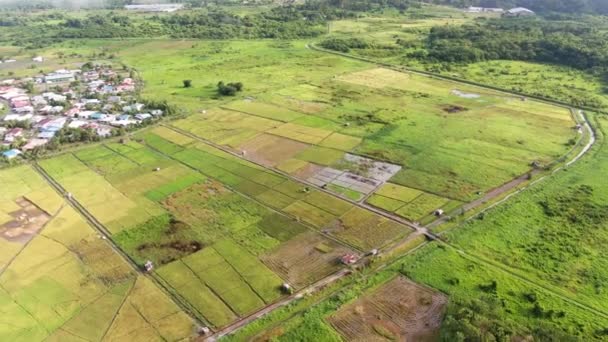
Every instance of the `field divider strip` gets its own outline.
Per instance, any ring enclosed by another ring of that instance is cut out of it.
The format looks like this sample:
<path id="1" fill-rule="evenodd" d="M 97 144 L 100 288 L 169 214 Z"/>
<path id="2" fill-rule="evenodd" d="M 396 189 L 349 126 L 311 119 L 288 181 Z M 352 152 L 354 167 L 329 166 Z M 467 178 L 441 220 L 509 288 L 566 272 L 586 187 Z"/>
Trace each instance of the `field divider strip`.
<path id="1" fill-rule="evenodd" d="M 115 243 L 109 230 L 102 224 L 91 214 L 76 200 L 70 195 L 62 185 L 53 178 L 36 162 L 31 163 L 34 170 L 38 172 L 51 186 L 61 197 L 66 199 L 69 204 L 100 234 L 104 237 L 110 247 L 122 257 L 132 268 L 137 274 L 141 274 L 149 279 L 170 298 L 182 310 L 186 313 L 198 324 L 203 324 L 206 326 L 211 326 L 197 310 L 192 310 L 189 304 L 180 297 L 182 296 L 176 296 L 174 292 L 169 290 L 169 286 L 162 283 L 152 274 L 145 273 L 134 260 Z"/>

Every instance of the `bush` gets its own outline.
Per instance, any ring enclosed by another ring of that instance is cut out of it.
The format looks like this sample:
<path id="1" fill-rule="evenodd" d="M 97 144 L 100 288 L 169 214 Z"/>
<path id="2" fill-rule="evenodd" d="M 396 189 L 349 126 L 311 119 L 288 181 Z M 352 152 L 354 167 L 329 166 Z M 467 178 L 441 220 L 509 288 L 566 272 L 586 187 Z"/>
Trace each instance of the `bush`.
<path id="1" fill-rule="evenodd" d="M 242 91 L 243 87 L 243 85 L 241 82 L 237 82 L 225 84 L 222 80 L 217 85 L 218 94 L 222 96 L 233 96 L 237 94 L 235 93 Z"/>

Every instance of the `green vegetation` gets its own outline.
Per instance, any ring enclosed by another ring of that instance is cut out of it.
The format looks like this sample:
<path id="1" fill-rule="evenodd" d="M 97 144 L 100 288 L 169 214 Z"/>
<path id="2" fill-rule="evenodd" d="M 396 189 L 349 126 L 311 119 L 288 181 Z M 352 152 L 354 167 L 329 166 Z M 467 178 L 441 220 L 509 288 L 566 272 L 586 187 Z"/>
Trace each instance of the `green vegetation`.
<path id="1" fill-rule="evenodd" d="M 141 101 L 180 118 L 109 142 L 74 149 L 40 161 L 38 165 L 66 190 L 66 195 L 109 230 L 110 236 L 101 238 L 29 165 L 0 171 L 0 221 L 0 301 L 5 313 L 0 333 L 1 340 L 67 340 L 76 336 L 91 340 L 184 340 L 193 336 L 192 320 L 167 297 L 167 293 L 214 331 L 346 268 L 340 261 L 348 253 L 363 258 L 346 276 L 317 293 L 283 306 L 232 335 L 225 340 L 340 341 L 369 330 L 374 336 L 399 340 L 400 331 L 369 311 L 374 324 L 364 325 L 370 299 L 387 313 L 395 296 L 373 297 L 391 281 L 404 276 L 449 296 L 448 308 L 432 317 L 443 326 L 432 336 L 441 340 L 602 340 L 608 328 L 607 265 L 604 248 L 608 239 L 608 197 L 603 176 L 607 163 L 603 130 L 608 120 L 601 114 L 591 114 L 598 129 L 598 143 L 581 161 L 549 176 L 547 169 L 567 153 L 576 152 L 589 137 L 580 133 L 570 109 L 477 86 L 371 64 L 364 59 L 411 67 L 583 106 L 605 107 L 606 19 L 597 15 L 564 15 L 602 10 L 595 1 L 496 0 L 493 5 L 529 7 L 541 14 L 534 18 L 502 18 L 490 13 L 474 14 L 412 0 L 362 0 L 343 2 L 316 0 L 297 4 L 249 6 L 216 5 L 173 13 L 137 14 L 119 10 L 70 12 L 49 11 L 6 12 L 0 23 L 1 42 L 21 47 L 0 47 L 0 57 L 19 59 L 15 64 L 1 63 L 0 74 L 17 80 L 58 69 L 74 69 L 85 59 L 121 65 L 142 81 Z M 465 205 L 536 169 L 542 181 L 475 218 Z M 439 233 L 442 241 L 429 242 L 423 233 L 343 198 L 364 203 Z M 115 244 L 141 267 L 150 260 L 155 268 L 141 277 L 107 243 Z M 385 176 L 372 161 L 350 162 L 346 153 L 396 165 L 394 175 Z M 58 140 L 93 141 L 89 131 L 63 130 Z M 21 221 L 41 225 L 16 238 L 11 227 Z M 428 296 L 398 303 L 431 308 Z M 446 226 L 432 226 L 437 208 L 445 211 Z M 489 5 L 478 1 L 450 2 L 451 6 Z M 45 63 L 26 66 L 33 55 L 44 55 Z M 33 92 L 47 91 L 44 84 L 27 83 Z M 350 321 L 334 321 L 345 312 Z M 151 279 L 162 282 L 166 295 Z M 446 217 L 461 208 L 459 217 Z M 377 179 L 362 179 L 344 172 Z"/>

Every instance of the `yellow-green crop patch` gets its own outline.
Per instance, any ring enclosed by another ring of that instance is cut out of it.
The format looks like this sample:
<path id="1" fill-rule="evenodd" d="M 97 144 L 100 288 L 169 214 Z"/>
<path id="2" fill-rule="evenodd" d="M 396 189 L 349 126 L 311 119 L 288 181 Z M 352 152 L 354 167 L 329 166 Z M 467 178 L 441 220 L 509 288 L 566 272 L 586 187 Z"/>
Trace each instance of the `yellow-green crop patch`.
<path id="1" fill-rule="evenodd" d="M 375 192 L 375 194 L 394 199 L 405 203 L 409 203 L 417 197 L 421 195 L 423 192 L 418 190 L 409 188 L 395 184 L 387 183 Z"/>
<path id="2" fill-rule="evenodd" d="M 332 133 L 332 134 L 322 141 L 321 141 L 319 145 L 322 146 L 340 150 L 345 151 L 350 151 L 360 144 L 362 140 L 361 138 L 338 133 Z"/>
<path id="3" fill-rule="evenodd" d="M 131 199 L 127 197 L 115 188 L 108 181 L 88 167 L 71 154 L 66 154 L 51 159 L 41 160 L 40 165 L 82 204 L 86 207 L 89 212 L 108 227 L 112 232 L 116 233 L 123 229 L 146 221 L 150 218 L 162 213 L 162 209 L 144 197 Z"/>
<path id="4" fill-rule="evenodd" d="M 317 144 L 330 135 L 332 132 L 328 130 L 317 128 L 309 127 L 301 125 L 290 123 L 286 123 L 276 128 L 266 131 L 269 133 L 281 136 L 298 141 L 305 142 L 303 143 Z"/>
<path id="5" fill-rule="evenodd" d="M 381 247 L 392 241 L 406 236 L 412 233 L 412 229 L 406 226 L 390 220 L 375 213 L 358 207 L 354 207 L 339 218 L 338 222 L 329 230 L 338 237 L 364 250 Z"/>
<path id="6" fill-rule="evenodd" d="M 88 340 L 101 340 L 107 337 L 128 335 L 132 330 L 151 330 L 145 335 L 152 339 L 175 338 L 188 338 L 192 333 L 193 322 L 179 307 L 145 277 L 137 277 L 131 268 L 111 247 L 105 240 L 100 239 L 97 235 L 70 206 L 64 206 L 61 210 L 29 244 L 13 259 L 0 276 L 0 299 L 5 315 L 0 330 L 0 339 L 5 340 L 64 340 L 70 336 L 79 336 Z M 166 322 L 171 322 L 174 326 L 168 326 Z M 144 325 L 135 324 L 144 321 Z"/>
<path id="7" fill-rule="evenodd" d="M 283 122 L 290 122 L 304 115 L 290 110 L 273 105 L 255 101 L 247 100 L 243 100 L 241 101 L 234 101 L 223 106 L 229 109 L 234 110 Z"/>
<path id="8" fill-rule="evenodd" d="M 431 194 L 425 193 L 416 198 L 415 200 L 407 204 L 396 211 L 397 214 L 406 218 L 410 220 L 416 221 L 421 219 L 428 215 L 432 214 L 434 210 L 439 208 L 448 202 L 448 200 L 444 198 Z"/>
<path id="9" fill-rule="evenodd" d="M 296 158 L 306 161 L 321 165 L 329 166 L 337 162 L 344 156 L 344 152 L 337 150 L 329 148 L 317 146 L 313 146 L 297 155 Z"/>
<path id="10" fill-rule="evenodd" d="M 152 129 L 151 132 L 159 136 L 164 139 L 181 146 L 185 146 L 190 144 L 194 142 L 195 140 L 189 137 L 179 133 L 167 127 L 160 126 Z"/>
<path id="11" fill-rule="evenodd" d="M 318 228 L 322 228 L 332 222 L 336 217 L 323 209 L 314 206 L 302 201 L 298 201 L 284 208 L 284 211 L 294 216 L 297 220 L 301 220 L 310 224 Z"/>

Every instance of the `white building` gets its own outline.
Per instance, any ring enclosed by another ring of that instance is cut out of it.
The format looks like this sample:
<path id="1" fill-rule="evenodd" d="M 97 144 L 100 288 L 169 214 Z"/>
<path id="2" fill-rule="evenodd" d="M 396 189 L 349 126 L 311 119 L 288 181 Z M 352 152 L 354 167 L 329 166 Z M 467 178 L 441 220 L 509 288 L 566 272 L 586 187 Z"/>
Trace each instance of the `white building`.
<path id="1" fill-rule="evenodd" d="M 185 6 L 182 4 L 143 4 L 141 5 L 126 5 L 124 8 L 127 10 L 143 12 L 173 12 L 181 9 Z"/>
<path id="2" fill-rule="evenodd" d="M 516 7 L 505 12 L 506 17 L 507 16 L 517 17 L 524 16 L 532 16 L 536 13 L 526 8 L 520 7 Z"/>

